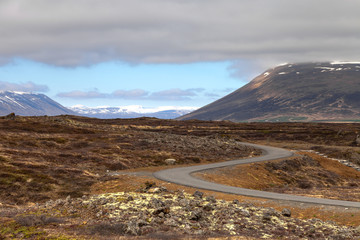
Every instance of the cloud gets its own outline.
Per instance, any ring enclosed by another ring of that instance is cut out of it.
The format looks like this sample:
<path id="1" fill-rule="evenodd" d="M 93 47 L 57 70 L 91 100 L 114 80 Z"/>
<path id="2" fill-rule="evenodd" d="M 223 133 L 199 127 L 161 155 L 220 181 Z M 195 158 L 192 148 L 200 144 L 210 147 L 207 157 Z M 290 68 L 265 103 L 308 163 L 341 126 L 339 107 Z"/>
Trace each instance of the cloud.
<path id="1" fill-rule="evenodd" d="M 265 64 L 284 62 L 326 60 L 358 60 L 359 55 L 356 49 L 360 49 L 360 33 L 358 24 L 360 20 L 360 1 L 348 0 L 337 1 L 319 0 L 315 1 L 309 0 L 294 1 L 278 0 L 210 0 L 206 1 L 200 0 L 91 0 L 83 1 L 63 0 L 59 1 L 37 0 L 1 0 L 0 5 L 0 63 L 9 62 L 15 57 L 24 58 L 59 66 L 72 66 L 89 65 L 106 61 L 123 61 L 133 63 L 185 63 L 201 61 L 247 60 L 267 62 Z"/>
<path id="2" fill-rule="evenodd" d="M 218 98 L 221 96 L 219 94 L 213 93 L 206 93 L 205 96 L 212 98 Z"/>
<path id="3" fill-rule="evenodd" d="M 20 83 L 21 84 L 7 82 L 5 81 L 0 81 L 0 90 L 3 91 L 12 91 L 31 92 L 46 92 L 50 89 L 47 87 L 49 86 L 36 84 L 32 82 Z"/>
<path id="4" fill-rule="evenodd" d="M 140 99 L 146 97 L 148 94 L 148 92 L 141 89 L 135 89 L 133 90 L 128 90 L 130 91 L 122 90 L 118 90 L 112 93 L 111 96 L 112 97 L 116 98 L 129 99 Z"/>
<path id="5" fill-rule="evenodd" d="M 197 91 L 198 93 L 199 89 L 190 89 L 184 90 L 177 88 L 173 88 L 175 89 L 171 89 L 157 92 L 152 93 L 149 97 L 149 99 L 155 100 L 181 101 L 190 100 L 193 98 L 191 97 L 197 96 Z"/>
<path id="6" fill-rule="evenodd" d="M 115 99 L 138 100 L 157 100 L 180 101 L 189 100 L 199 95 L 197 94 L 205 90 L 201 88 L 195 88 L 183 90 L 178 88 L 174 89 L 170 89 L 151 93 L 147 91 L 141 89 L 127 90 L 117 90 L 112 93 L 102 93 L 98 91 L 75 91 L 58 93 L 57 96 L 62 98 L 83 99 L 94 99 L 103 98 Z"/>
<path id="7" fill-rule="evenodd" d="M 258 75 L 262 71 L 276 63 L 270 63 L 270 65 L 266 64 L 268 63 L 264 61 L 257 61 L 251 60 L 253 61 L 236 60 L 238 61 L 233 61 L 231 65 L 228 68 L 229 73 L 232 78 L 241 79 L 239 80 L 245 81 L 249 81 L 251 80 Z"/>
<path id="8" fill-rule="evenodd" d="M 86 92 L 82 91 L 72 91 L 70 92 L 66 92 L 58 93 L 57 96 L 63 98 L 81 99 L 89 99 L 100 98 L 104 98 L 108 97 L 108 95 L 103 93 L 99 93 L 98 91 L 90 91 Z"/>

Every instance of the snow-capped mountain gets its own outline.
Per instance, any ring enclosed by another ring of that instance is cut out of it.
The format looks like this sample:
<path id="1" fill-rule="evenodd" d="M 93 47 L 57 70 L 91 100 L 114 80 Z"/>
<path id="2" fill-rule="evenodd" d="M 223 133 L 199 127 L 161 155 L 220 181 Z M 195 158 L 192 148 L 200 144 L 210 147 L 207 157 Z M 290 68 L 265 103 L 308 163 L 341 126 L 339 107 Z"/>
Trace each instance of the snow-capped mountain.
<path id="1" fill-rule="evenodd" d="M 75 114 L 74 112 L 64 107 L 50 98 L 43 94 L 30 93 L 10 91 L 0 91 L 0 115 L 2 116 L 7 115 L 11 113 L 15 113 L 16 115 L 29 116 L 37 116 L 48 115 L 50 116 L 68 114 Z"/>
<path id="2" fill-rule="evenodd" d="M 182 107 L 166 106 L 154 108 L 145 108 L 141 106 L 137 105 L 118 107 L 110 107 L 106 106 L 94 107 L 88 107 L 81 105 L 76 105 L 68 108 L 75 112 L 79 115 L 90 117 L 101 118 L 105 119 L 116 118 L 126 118 L 149 117 L 153 117 L 165 119 L 171 119 L 176 118 L 189 113 L 197 109 L 196 107 Z"/>
<path id="3" fill-rule="evenodd" d="M 360 120 L 360 62 L 314 62 L 312 63 L 284 64 L 268 70 L 263 73 L 244 86 L 230 94 L 187 115 L 180 117 L 179 120 L 193 119 L 208 120 L 228 120 L 236 122 L 245 121 L 310 121 L 325 120 L 327 121 Z"/>

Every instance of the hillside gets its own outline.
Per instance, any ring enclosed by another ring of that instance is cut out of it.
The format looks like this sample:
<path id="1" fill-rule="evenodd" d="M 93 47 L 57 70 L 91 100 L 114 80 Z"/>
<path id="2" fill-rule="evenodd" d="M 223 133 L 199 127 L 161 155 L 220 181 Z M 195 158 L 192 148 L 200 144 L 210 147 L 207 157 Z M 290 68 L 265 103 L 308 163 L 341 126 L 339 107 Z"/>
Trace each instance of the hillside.
<path id="1" fill-rule="evenodd" d="M 245 121 L 287 121 L 342 120 L 356 120 L 360 119 L 360 63 L 354 63 L 328 62 L 326 63 L 311 63 L 289 64 L 284 65 L 268 70 L 254 79 L 246 85 L 232 93 L 216 101 L 178 119 L 182 120 L 190 119 L 209 120 L 228 120 L 236 122 Z"/>
<path id="2" fill-rule="evenodd" d="M 0 92 L 0 116 L 7 115 L 11 113 L 15 113 L 16 115 L 29 116 L 35 116 L 48 115 L 50 116 L 68 114 L 74 114 L 76 113 L 64 107 L 50 98 L 43 94 L 28 93 L 8 91 Z"/>

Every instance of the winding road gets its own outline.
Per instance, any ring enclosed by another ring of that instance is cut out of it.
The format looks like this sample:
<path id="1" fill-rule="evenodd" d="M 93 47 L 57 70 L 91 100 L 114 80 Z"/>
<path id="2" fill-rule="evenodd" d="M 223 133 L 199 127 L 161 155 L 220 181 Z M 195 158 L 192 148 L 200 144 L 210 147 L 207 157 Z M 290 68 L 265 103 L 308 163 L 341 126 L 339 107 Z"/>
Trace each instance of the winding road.
<path id="1" fill-rule="evenodd" d="M 175 168 L 159 171 L 152 174 L 158 179 L 178 184 L 196 188 L 227 193 L 255 197 L 278 200 L 293 201 L 305 203 L 328 205 L 336 206 L 360 208 L 360 202 L 345 201 L 328 199 L 316 198 L 286 194 L 275 193 L 263 191 L 242 188 L 224 185 L 206 181 L 193 177 L 191 174 L 198 172 L 216 168 L 228 167 L 236 165 L 252 163 L 266 161 L 289 157 L 293 155 L 292 152 L 284 149 L 260 145 L 248 143 L 241 143 L 241 144 L 261 149 L 263 151 L 263 155 L 256 157 L 229 161 L 210 164 L 186 167 Z"/>

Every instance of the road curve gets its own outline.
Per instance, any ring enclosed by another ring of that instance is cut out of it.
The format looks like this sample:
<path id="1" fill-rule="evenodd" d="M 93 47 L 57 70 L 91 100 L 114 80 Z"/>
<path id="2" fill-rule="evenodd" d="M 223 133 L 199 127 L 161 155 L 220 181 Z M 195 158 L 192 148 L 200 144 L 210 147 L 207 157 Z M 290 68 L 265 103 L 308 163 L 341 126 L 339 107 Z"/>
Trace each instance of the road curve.
<path id="1" fill-rule="evenodd" d="M 244 145 L 261 149 L 263 151 L 263 155 L 256 157 L 229 161 L 210 164 L 186 167 L 175 168 L 159 171 L 152 174 L 158 179 L 178 184 L 196 188 L 221 192 L 254 197 L 279 200 L 293 201 L 307 203 L 328 205 L 360 208 L 360 202 L 347 201 L 327 199 L 316 198 L 286 194 L 275 193 L 263 191 L 242 188 L 229 186 L 206 181 L 193 177 L 191 174 L 198 172 L 216 168 L 228 167 L 231 166 L 259 162 L 273 160 L 292 156 L 293 153 L 284 149 L 248 143 L 241 143 Z"/>

